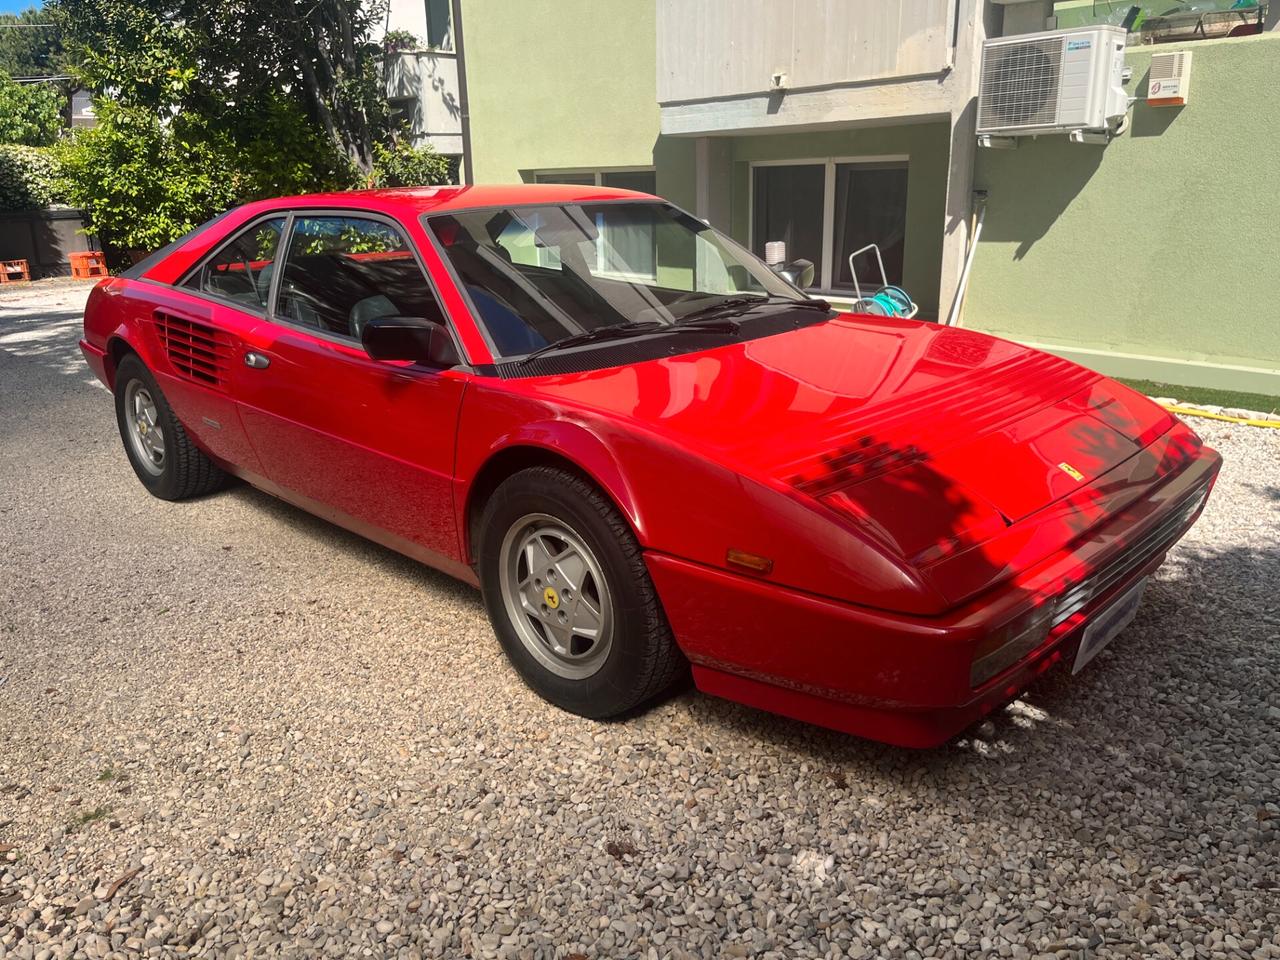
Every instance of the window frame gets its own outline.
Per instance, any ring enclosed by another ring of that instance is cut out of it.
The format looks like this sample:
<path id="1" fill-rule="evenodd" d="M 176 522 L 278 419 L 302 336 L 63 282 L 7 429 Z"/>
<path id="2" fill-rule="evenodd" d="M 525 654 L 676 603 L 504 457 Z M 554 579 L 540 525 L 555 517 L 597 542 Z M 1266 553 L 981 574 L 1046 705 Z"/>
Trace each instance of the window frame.
<path id="1" fill-rule="evenodd" d="M 277 248 L 277 263 L 290 234 L 292 225 L 292 212 L 286 209 L 272 211 L 250 219 L 231 232 L 171 284 L 173 288 L 190 295 L 231 307 L 247 314 L 263 319 L 268 317 L 273 303 L 277 271 L 273 272 L 267 303 L 264 307 L 255 309 L 248 304 L 189 285 L 192 280 L 201 275 L 208 264 L 249 231 L 270 220 L 281 219 L 285 221 Z"/>
<path id="2" fill-rule="evenodd" d="M 185 293 L 239 310 L 271 324 L 307 334 L 321 340 L 353 347 L 372 362 L 358 339 L 297 323 L 277 315 L 275 311 L 284 262 L 292 246 L 295 221 L 300 218 L 329 216 L 372 220 L 389 226 L 401 236 L 419 269 L 431 294 L 439 305 L 445 328 L 451 337 L 460 360 L 459 366 L 471 369 L 471 365 L 439 288 L 407 228 L 398 219 L 379 212 L 357 208 L 327 207 L 295 207 L 271 211 L 247 221 L 220 242 L 177 280 L 172 287 Z M 206 264 L 247 231 L 266 221 L 285 217 L 276 262 L 278 267 L 273 273 L 265 311 L 246 309 L 246 304 L 184 285 L 203 270 Z M 441 372 L 415 363 L 411 369 L 432 373 Z"/>
<path id="3" fill-rule="evenodd" d="M 529 171 L 535 184 L 549 184 L 553 185 L 559 181 L 541 180 L 545 176 L 592 176 L 594 180 L 593 187 L 604 187 L 603 180 L 604 175 L 614 173 L 655 173 L 655 190 L 656 188 L 656 165 L 639 165 L 634 166 L 585 167 L 581 168 L 554 168 L 536 169 Z"/>
<path id="4" fill-rule="evenodd" d="M 836 299 L 853 299 L 853 290 L 836 290 L 833 286 L 834 276 L 836 166 L 844 165 L 903 164 L 908 174 L 908 196 L 911 170 L 910 156 L 905 154 L 813 157 L 750 161 L 747 196 L 747 208 L 748 250 L 755 250 L 755 203 L 756 169 L 763 167 L 802 166 L 824 166 L 821 264 L 816 265 L 818 282 L 812 292 Z"/>

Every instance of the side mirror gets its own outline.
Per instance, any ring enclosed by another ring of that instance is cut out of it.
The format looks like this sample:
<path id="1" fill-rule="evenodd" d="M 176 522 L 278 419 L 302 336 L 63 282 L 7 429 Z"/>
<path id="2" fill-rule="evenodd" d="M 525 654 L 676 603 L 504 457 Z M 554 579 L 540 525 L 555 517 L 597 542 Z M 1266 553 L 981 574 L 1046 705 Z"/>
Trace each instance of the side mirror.
<path id="1" fill-rule="evenodd" d="M 419 317 L 390 316 L 371 319 L 366 322 L 361 333 L 362 345 L 372 359 L 383 361 L 396 360 L 413 362 L 435 368 L 446 368 L 459 364 L 461 360 L 449 332 L 443 324 Z"/>
<path id="2" fill-rule="evenodd" d="M 777 272 L 798 288 L 803 289 L 810 287 L 813 282 L 815 271 L 814 263 L 806 259 L 797 259 L 777 268 Z"/>

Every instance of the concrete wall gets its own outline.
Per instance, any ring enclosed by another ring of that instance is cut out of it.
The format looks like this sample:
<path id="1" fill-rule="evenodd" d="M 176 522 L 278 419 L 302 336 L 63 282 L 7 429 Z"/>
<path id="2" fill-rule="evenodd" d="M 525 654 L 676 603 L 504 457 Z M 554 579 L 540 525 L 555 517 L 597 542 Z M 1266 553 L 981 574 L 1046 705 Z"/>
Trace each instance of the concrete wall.
<path id="1" fill-rule="evenodd" d="M 1059 136 L 1024 141 L 1014 151 L 980 151 L 974 185 L 991 191 L 986 221 L 974 266 L 963 324 L 1020 340 L 1050 345 L 1105 372 L 1186 384 L 1280 393 L 1280 271 L 1275 256 L 1280 207 L 1274 165 L 1280 154 L 1280 114 L 1270 93 L 1280 56 L 1280 36 L 1271 35 L 1163 47 L 1195 50 L 1190 101 L 1185 108 L 1135 106 L 1129 130 L 1106 147 L 1072 144 Z M 1130 93 L 1144 97 L 1152 49 L 1133 49 L 1126 58 L 1133 71 Z"/>
<path id="2" fill-rule="evenodd" d="M 657 37 L 658 63 L 657 92 L 660 103 L 739 96 L 770 91 L 773 73 L 786 73 L 788 89 L 939 73 L 948 65 L 950 0 L 877 0 L 871 3 L 851 3 L 846 0 L 658 0 Z"/>
<path id="3" fill-rule="evenodd" d="M 439 153 L 459 156 L 463 151 L 456 54 L 449 52 L 419 50 L 390 55 L 384 63 L 384 74 L 388 99 L 412 103 L 410 123 L 415 145 L 429 144 Z"/>

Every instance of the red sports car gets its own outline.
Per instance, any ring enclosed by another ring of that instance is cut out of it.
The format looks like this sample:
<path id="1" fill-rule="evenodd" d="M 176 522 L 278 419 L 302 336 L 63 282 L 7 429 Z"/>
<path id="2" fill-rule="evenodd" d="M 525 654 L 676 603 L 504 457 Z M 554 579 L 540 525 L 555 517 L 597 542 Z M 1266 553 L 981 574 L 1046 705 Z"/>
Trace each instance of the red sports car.
<path id="1" fill-rule="evenodd" d="M 1078 670 L 1134 616 L 1147 577 L 1200 513 L 1221 461 L 1190 429 L 1138 393 L 1062 359 L 968 330 L 889 318 L 840 314 L 792 285 L 804 264 L 777 273 L 713 228 L 662 200 L 625 191 L 564 186 L 399 189 L 257 201 L 224 214 L 91 292 L 81 349 L 114 396 L 123 446 L 142 484 L 163 500 L 210 494 L 232 476 L 480 587 L 501 646 L 526 682 L 549 701 L 588 717 L 615 715 L 659 695 L 689 668 L 702 691 L 898 745 L 936 745 L 1013 697 L 1059 660 Z"/>

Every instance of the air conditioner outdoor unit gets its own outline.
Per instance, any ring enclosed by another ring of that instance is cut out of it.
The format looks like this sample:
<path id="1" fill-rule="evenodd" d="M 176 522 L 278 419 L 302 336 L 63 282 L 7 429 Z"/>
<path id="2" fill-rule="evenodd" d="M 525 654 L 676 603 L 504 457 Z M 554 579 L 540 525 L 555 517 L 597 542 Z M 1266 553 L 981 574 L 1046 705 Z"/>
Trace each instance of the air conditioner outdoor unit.
<path id="1" fill-rule="evenodd" d="M 1126 32 L 1122 27 L 1104 26 L 1086 29 L 1062 30 L 997 38 L 984 42 L 978 100 L 978 135 L 1016 136 L 1084 131 L 1106 133 L 1115 132 L 1127 115 L 1128 97 L 1123 87 Z"/>

